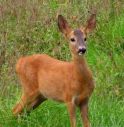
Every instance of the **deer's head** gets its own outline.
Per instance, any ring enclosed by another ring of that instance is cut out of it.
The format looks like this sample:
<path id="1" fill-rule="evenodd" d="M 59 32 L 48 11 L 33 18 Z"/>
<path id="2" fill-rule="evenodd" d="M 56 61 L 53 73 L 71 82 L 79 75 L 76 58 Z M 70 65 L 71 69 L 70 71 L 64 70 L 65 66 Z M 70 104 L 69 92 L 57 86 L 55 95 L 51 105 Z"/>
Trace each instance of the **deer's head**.
<path id="1" fill-rule="evenodd" d="M 81 55 L 85 54 L 86 50 L 86 45 L 87 37 L 88 33 L 92 31 L 95 28 L 96 24 L 96 14 L 92 14 L 88 20 L 87 19 L 86 25 L 85 27 L 76 29 L 73 30 L 68 24 L 66 20 L 62 15 L 58 15 L 58 25 L 59 29 L 65 36 L 69 41 L 69 43 L 71 50 L 74 55 Z"/>

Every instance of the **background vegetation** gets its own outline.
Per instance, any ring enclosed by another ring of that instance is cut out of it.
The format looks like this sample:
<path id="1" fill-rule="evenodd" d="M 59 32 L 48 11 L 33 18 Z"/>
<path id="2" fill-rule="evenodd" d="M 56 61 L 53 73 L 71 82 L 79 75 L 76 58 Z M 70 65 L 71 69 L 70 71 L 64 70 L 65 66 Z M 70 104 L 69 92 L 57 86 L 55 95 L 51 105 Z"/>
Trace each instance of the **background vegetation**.
<path id="1" fill-rule="evenodd" d="M 48 101 L 41 105 L 27 117 L 26 113 L 23 118 L 16 119 L 12 116 L 11 109 L 15 105 L 16 101 L 20 99 L 21 89 L 19 84 L 18 79 L 15 73 L 15 66 L 16 62 L 20 56 L 29 55 L 39 53 L 45 53 L 54 57 L 58 59 L 63 60 L 69 61 L 71 58 L 69 49 L 68 44 L 61 34 L 59 32 L 57 27 L 56 18 L 57 14 L 61 14 L 65 16 L 72 27 L 73 26 L 75 28 L 79 26 L 84 25 L 86 20 L 89 15 L 88 11 L 92 12 L 94 8 L 97 10 L 97 27 L 93 34 L 89 36 L 88 43 L 88 51 L 86 55 L 89 65 L 93 72 L 96 84 L 96 88 L 89 104 L 90 110 L 89 114 L 90 116 L 92 127 L 124 127 L 124 12 L 124 0 L 74 0 L 70 1 L 60 0 L 59 1 L 55 0 L 0 0 L 0 68 L 0 127 L 68 127 L 70 126 L 68 114 L 66 108 L 65 104 L 60 104 L 52 101 Z M 81 127 L 81 122 L 79 112 L 77 109 L 77 122 L 78 127 Z"/>

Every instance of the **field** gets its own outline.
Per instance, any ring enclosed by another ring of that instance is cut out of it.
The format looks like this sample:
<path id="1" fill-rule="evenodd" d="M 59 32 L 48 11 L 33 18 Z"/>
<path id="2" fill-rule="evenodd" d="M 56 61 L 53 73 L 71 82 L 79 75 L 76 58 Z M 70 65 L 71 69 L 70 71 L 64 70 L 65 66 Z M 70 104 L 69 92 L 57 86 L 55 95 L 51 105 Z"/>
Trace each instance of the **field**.
<path id="1" fill-rule="evenodd" d="M 96 87 L 94 92 L 90 100 L 89 108 L 89 115 L 92 127 L 124 127 L 124 12 L 124 4 L 123 0 L 103 0 L 102 2 L 99 0 L 81 0 L 83 1 L 75 0 L 70 1 L 60 0 L 61 1 L 53 0 L 0 0 L 0 69 L 0 127 L 66 127 L 70 127 L 70 124 L 67 110 L 65 104 L 58 103 L 51 100 L 45 102 L 41 105 L 28 116 L 25 112 L 23 117 L 14 118 L 12 114 L 12 108 L 15 104 L 20 98 L 21 94 L 21 89 L 19 81 L 17 76 L 15 72 L 15 65 L 19 57 L 39 53 L 44 53 L 61 60 L 70 61 L 71 57 L 69 49 L 68 44 L 58 29 L 56 21 L 57 21 L 57 14 L 61 14 L 65 16 L 71 26 L 74 28 L 85 25 L 86 20 L 88 16 L 89 16 L 93 9 L 97 9 L 97 25 L 96 29 L 91 34 L 88 39 L 87 45 L 87 49 L 86 57 L 89 65 L 93 73 Z M 79 109 L 77 109 L 77 127 L 81 127 L 81 120 L 79 112 Z"/>

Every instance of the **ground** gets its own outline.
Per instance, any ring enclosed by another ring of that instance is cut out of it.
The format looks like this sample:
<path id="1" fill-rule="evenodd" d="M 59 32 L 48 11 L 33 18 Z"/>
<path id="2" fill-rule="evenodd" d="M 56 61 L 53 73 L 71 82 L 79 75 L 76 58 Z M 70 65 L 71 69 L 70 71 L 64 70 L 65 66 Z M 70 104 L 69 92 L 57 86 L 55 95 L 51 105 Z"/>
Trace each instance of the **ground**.
<path id="1" fill-rule="evenodd" d="M 21 93 L 21 89 L 19 81 L 15 72 L 15 64 L 19 57 L 39 53 L 44 53 L 61 60 L 70 61 L 71 57 L 68 45 L 68 43 L 59 31 L 57 26 L 56 19 L 57 14 L 61 14 L 65 16 L 71 26 L 74 28 L 85 25 L 85 21 L 90 14 L 95 8 L 97 11 L 97 26 L 95 31 L 88 37 L 87 42 L 87 50 L 86 57 L 88 64 L 91 69 L 93 73 L 96 87 L 94 92 L 90 100 L 89 107 L 89 115 L 92 127 L 123 127 L 124 125 L 124 66 L 124 19 L 123 8 L 124 2 L 120 0 L 113 0 L 115 1 L 108 0 L 104 0 L 101 2 L 98 0 L 78 1 L 65 1 L 57 2 L 56 0 L 46 1 L 41 1 L 19 0 L 15 1 L 11 0 L 4 1 L 0 1 L 0 40 L 1 38 L 0 47 L 0 90 L 1 88 L 0 97 L 0 127 L 53 127 L 69 127 L 70 125 L 67 109 L 65 104 L 58 103 L 51 100 L 47 101 L 41 105 L 29 115 L 24 112 L 24 116 L 17 119 L 14 118 L 11 111 L 16 102 L 20 99 Z M 81 127 L 81 121 L 79 111 L 77 108 L 77 127 Z"/>

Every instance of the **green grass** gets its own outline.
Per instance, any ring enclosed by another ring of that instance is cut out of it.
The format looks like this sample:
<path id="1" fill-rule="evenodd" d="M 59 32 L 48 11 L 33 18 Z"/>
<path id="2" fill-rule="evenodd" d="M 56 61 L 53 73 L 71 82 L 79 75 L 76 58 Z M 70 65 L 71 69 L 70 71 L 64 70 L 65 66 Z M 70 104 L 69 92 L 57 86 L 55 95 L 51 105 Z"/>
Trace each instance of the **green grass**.
<path id="1" fill-rule="evenodd" d="M 85 24 L 86 17 L 89 15 L 88 12 L 92 6 L 96 6 L 98 8 L 97 21 L 97 27 L 88 40 L 87 49 L 88 51 L 86 55 L 88 63 L 93 72 L 94 77 L 96 86 L 94 93 L 90 100 L 89 107 L 89 115 L 92 127 L 124 127 L 124 59 L 124 25 L 123 2 L 119 2 L 115 0 L 114 6 L 119 5 L 116 7 L 111 9 L 111 5 L 110 1 L 102 6 L 100 6 L 104 4 L 98 0 L 84 1 L 79 4 L 77 0 L 72 2 L 73 3 L 59 2 L 52 0 L 49 2 L 47 1 L 43 4 L 42 2 L 38 1 L 33 2 L 29 0 L 24 1 L 18 0 L 18 2 L 10 0 L 6 1 L 0 1 L 2 7 L 2 11 L 0 11 L 0 34 L 0 40 L 1 38 L 0 47 L 0 90 L 0 127 L 65 127 L 69 127 L 70 125 L 68 113 L 65 104 L 54 102 L 50 100 L 45 102 L 41 105 L 28 116 L 24 112 L 24 116 L 17 119 L 14 118 L 11 111 L 16 102 L 20 99 L 21 94 L 21 90 L 18 79 L 15 73 L 15 66 L 17 59 L 21 56 L 25 55 L 29 55 L 39 53 L 45 53 L 57 59 L 69 61 L 71 57 L 69 49 L 68 44 L 64 38 L 59 32 L 57 27 L 56 18 L 57 13 L 63 14 L 67 19 L 71 26 L 75 27 Z M 77 108 L 77 127 L 81 127 L 81 121 L 79 111 Z M 73 19 L 72 16 L 77 16 L 77 19 Z M 114 10 L 114 16 L 112 9 Z"/>

